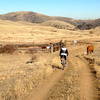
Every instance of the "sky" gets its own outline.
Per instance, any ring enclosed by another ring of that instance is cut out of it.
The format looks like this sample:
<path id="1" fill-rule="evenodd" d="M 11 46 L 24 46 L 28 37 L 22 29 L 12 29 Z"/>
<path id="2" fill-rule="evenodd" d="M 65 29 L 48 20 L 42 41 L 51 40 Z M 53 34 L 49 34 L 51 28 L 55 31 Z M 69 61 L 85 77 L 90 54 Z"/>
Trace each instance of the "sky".
<path id="1" fill-rule="evenodd" d="M 24 11 L 31 11 L 40 13 L 51 16 L 60 16 L 73 18 L 78 19 L 91 19 L 100 18 L 100 0 L 0 0 L 0 14 L 4 14 L 9 12 Z"/>

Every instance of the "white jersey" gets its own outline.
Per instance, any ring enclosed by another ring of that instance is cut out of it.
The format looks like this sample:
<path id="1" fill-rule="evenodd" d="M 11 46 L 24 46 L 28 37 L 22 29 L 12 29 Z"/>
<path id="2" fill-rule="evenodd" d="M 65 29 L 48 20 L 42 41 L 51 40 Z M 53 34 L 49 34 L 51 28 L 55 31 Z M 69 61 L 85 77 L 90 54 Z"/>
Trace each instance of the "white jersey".
<path id="1" fill-rule="evenodd" d="M 64 51 L 66 51 L 68 49 L 66 48 L 60 48 Z"/>
<path id="2" fill-rule="evenodd" d="M 60 55 L 68 56 L 67 48 L 61 48 L 61 54 Z"/>
<path id="3" fill-rule="evenodd" d="M 65 53 L 61 53 L 61 55 L 66 55 L 64 56 L 68 55 Z"/>

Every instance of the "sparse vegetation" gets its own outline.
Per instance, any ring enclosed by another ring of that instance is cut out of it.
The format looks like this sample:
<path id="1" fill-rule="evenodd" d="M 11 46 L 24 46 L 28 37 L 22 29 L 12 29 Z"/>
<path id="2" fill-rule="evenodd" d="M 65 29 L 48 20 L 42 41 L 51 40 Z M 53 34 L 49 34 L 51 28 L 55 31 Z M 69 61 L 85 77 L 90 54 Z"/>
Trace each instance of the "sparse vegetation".
<path id="1" fill-rule="evenodd" d="M 93 34 L 93 31 L 90 31 L 90 34 Z"/>
<path id="2" fill-rule="evenodd" d="M 0 53 L 7 53 L 11 54 L 15 52 L 16 51 L 16 47 L 13 45 L 6 45 L 1 47 L 0 48 Z"/>
<path id="3" fill-rule="evenodd" d="M 75 26 L 66 22 L 54 20 L 50 20 L 52 21 L 47 21 L 43 23 L 42 24 L 42 25 L 55 27 L 55 28 L 62 29 L 74 30 Z"/>
<path id="4" fill-rule="evenodd" d="M 53 71 L 51 66 L 50 65 L 51 62 L 49 61 L 49 57 L 45 57 L 48 59 L 42 58 L 46 56 L 46 54 L 40 53 L 42 54 L 31 55 L 32 56 L 31 59 L 29 55 L 29 57 L 27 57 L 27 54 L 20 54 L 20 56 L 14 54 L 10 56 L 13 56 L 13 58 L 9 57 L 9 55 L 5 55 L 6 59 L 4 57 L 0 56 L 0 59 L 5 61 L 5 65 L 2 61 L 2 65 L 6 66 L 6 70 L 3 70 L 2 67 L 0 67 L 0 71 L 1 71 L 0 74 L 0 100 L 20 100 L 18 99 L 22 100 L 22 98 L 28 95 L 29 95 L 29 94 L 32 90 L 33 89 L 37 87 L 41 80 L 42 80 L 50 75 Z M 11 65 L 6 64 L 8 59 L 6 58 L 9 58 L 10 64 Z M 25 62 L 27 61 L 34 61 L 31 63 L 26 64 Z M 8 66 L 12 66 L 12 68 L 8 68 Z M 22 63 L 23 61 L 24 63 Z M 14 65 L 15 63 L 15 67 Z M 2 69 L 2 72 L 1 70 Z"/>
<path id="5" fill-rule="evenodd" d="M 65 95 L 67 96 L 71 94 L 73 100 L 73 96 L 74 94 L 76 100 L 79 100 L 79 94 L 77 98 L 77 94 L 79 91 L 78 92 L 79 85 L 77 85 L 78 79 L 81 75 L 78 75 L 79 70 L 84 67 L 78 66 L 77 58 L 80 56 L 76 56 L 77 53 L 83 54 L 83 53 L 87 44 L 85 43 L 90 43 L 96 41 L 100 42 L 100 27 L 94 28 L 96 29 L 86 30 L 78 30 L 72 31 L 76 27 L 72 24 L 74 23 L 70 24 L 66 21 L 70 20 L 69 21 L 73 19 L 60 18 L 56 18 L 60 20 L 56 20 L 54 19 L 48 21 L 48 17 L 46 20 L 47 15 L 42 17 L 42 21 L 40 17 L 38 18 L 33 20 L 27 18 L 32 18 L 33 18 L 33 16 L 29 16 L 25 13 L 23 13 L 21 17 L 20 14 L 16 15 L 17 14 L 10 14 L 13 16 L 9 18 L 11 21 L 13 17 L 14 17 L 13 21 L 18 21 L 22 18 L 26 18 L 26 19 L 23 20 L 28 22 L 16 22 L 1 20 L 0 21 L 0 54 L 0 94 L 1 100 L 17 100 L 29 94 L 30 94 L 31 90 L 37 87 L 42 80 L 47 78 L 49 76 L 54 72 L 59 72 L 63 73 L 60 71 L 61 65 L 58 52 L 52 54 L 48 53 L 38 52 L 32 49 L 32 48 L 35 44 L 39 44 L 39 45 L 43 44 L 47 44 L 60 41 L 61 40 L 67 40 L 67 46 L 70 51 L 69 53 L 70 53 L 69 57 L 72 57 L 69 61 L 70 66 L 68 70 L 70 72 L 65 74 L 64 79 L 64 80 L 59 81 L 60 83 L 58 86 L 61 91 L 61 93 L 51 92 L 52 96 L 56 96 L 53 94 L 57 94 L 63 97 L 63 93 L 67 94 Z M 73 46 L 72 42 L 74 41 L 72 40 L 83 41 L 82 43 L 78 43 L 78 45 Z M 98 67 L 100 63 L 98 61 L 95 67 L 99 70 Z M 39 22 L 38 24 L 28 23 L 29 22 L 32 22 L 30 21 L 36 22 L 40 21 Z M 96 75 L 98 76 L 98 80 L 100 75 L 99 71 L 98 71 Z M 75 62 L 72 58 L 75 56 L 76 61 Z M 85 44 L 84 49 L 80 48 Z M 15 53 L 14 52 L 16 51 L 19 50 L 19 52 Z M 72 54 L 73 49 L 75 53 L 73 54 Z M 37 14 L 38 15 L 34 17 L 40 16 L 42 16 Z M 79 51 L 82 49 L 82 53 Z M 9 44 L 10 45 L 3 45 L 5 44 Z M 17 18 L 19 15 L 19 19 L 17 19 Z M 44 22 L 42 23 L 40 25 L 40 22 Z M 12 54 L 13 55 L 8 55 L 8 54 Z M 23 50 L 26 49 L 27 47 L 27 50 Z M 17 45 L 18 49 L 16 47 Z M 54 89 L 57 90 L 57 88 Z M 75 91 L 73 89 L 74 87 Z M 62 21 L 64 20 L 65 22 Z M 1 53 L 6 53 L 4 54 Z M 99 54 L 98 52 L 97 55 Z M 53 67 L 54 69 L 51 68 Z"/>

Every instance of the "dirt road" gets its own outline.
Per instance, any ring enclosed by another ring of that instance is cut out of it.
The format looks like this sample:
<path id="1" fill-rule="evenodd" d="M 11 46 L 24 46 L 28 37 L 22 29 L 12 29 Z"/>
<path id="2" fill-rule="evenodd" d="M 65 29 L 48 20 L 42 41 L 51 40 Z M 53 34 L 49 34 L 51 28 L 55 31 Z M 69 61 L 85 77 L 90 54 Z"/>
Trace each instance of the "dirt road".
<path id="1" fill-rule="evenodd" d="M 95 83 L 95 79 L 89 68 L 89 67 L 86 61 L 83 60 L 85 59 L 79 59 L 78 62 L 79 65 L 82 65 L 78 67 L 82 67 L 80 69 L 80 100 L 96 100 L 97 97 Z"/>
<path id="2" fill-rule="evenodd" d="M 64 73 L 66 70 L 62 71 L 64 70 L 56 70 L 54 74 L 53 72 L 53 74 L 50 78 L 43 81 L 39 86 L 40 87 L 37 87 L 34 91 L 33 93 L 32 91 L 32 93 L 27 100 L 45 100 L 46 96 L 51 88 L 53 88 L 54 84 L 55 86 L 57 82 L 62 78 Z"/>
<path id="3" fill-rule="evenodd" d="M 81 56 L 77 54 L 80 54 L 76 52 L 76 55 L 72 53 L 69 54 L 71 54 L 68 60 L 68 64 L 69 63 L 67 67 L 66 67 L 64 71 L 60 69 L 56 69 L 52 75 L 53 76 L 51 76 L 47 79 L 46 79 L 35 89 L 33 91 L 28 98 L 27 96 L 26 99 L 27 100 L 97 100 L 97 96 L 96 92 L 97 93 L 95 85 L 95 79 L 93 75 L 90 70 L 89 66 L 88 65 L 86 60 L 85 62 L 85 59 Z"/>

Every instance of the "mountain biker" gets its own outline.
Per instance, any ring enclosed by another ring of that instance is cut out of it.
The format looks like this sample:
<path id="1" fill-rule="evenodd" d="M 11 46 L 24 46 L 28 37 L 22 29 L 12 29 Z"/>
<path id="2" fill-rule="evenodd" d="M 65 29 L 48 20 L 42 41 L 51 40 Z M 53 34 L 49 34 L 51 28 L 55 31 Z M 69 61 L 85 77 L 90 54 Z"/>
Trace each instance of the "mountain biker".
<path id="1" fill-rule="evenodd" d="M 69 50 L 65 47 L 64 43 L 61 47 L 60 52 L 60 59 L 64 58 L 65 60 L 65 62 L 69 54 L 68 51 Z"/>

